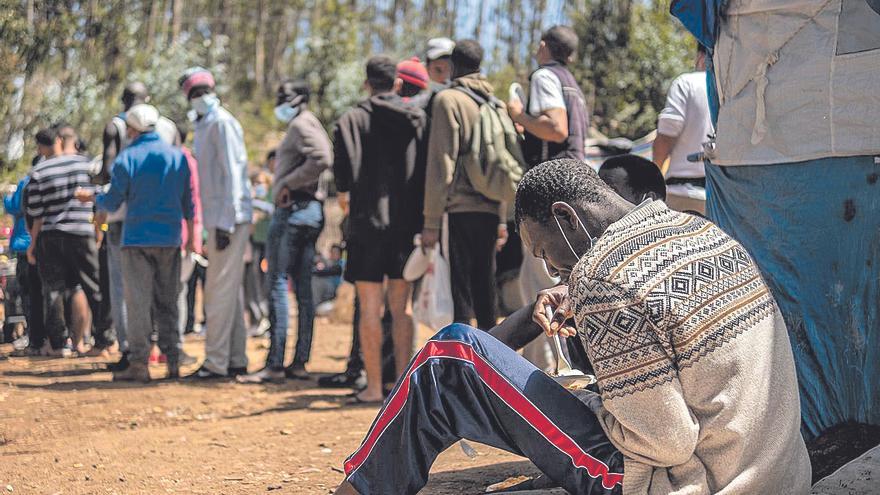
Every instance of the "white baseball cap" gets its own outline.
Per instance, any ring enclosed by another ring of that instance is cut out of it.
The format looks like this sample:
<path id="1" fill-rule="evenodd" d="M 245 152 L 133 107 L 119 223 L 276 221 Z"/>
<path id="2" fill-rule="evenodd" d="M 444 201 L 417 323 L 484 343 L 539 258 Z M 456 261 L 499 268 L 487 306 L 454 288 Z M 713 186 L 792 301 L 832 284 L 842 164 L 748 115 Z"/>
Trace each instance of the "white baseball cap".
<path id="1" fill-rule="evenodd" d="M 126 125 L 139 132 L 144 132 L 153 131 L 159 119 L 159 112 L 154 106 L 147 104 L 139 104 L 130 108 L 126 113 Z"/>
<path id="2" fill-rule="evenodd" d="M 425 54 L 428 62 L 446 56 L 450 56 L 455 46 L 455 42 L 448 38 L 435 38 L 428 40 Z"/>

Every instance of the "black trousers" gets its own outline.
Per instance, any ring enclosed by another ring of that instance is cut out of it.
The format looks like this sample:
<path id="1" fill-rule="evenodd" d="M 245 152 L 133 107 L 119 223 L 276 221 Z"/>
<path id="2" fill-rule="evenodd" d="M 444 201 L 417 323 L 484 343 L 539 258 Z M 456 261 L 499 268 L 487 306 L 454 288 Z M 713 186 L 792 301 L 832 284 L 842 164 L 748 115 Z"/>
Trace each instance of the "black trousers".
<path id="1" fill-rule="evenodd" d="M 203 289 L 206 277 L 206 268 L 197 262 L 194 267 L 193 272 L 187 283 L 187 316 L 185 329 L 185 333 L 191 333 L 194 331 L 194 327 L 196 316 L 195 312 L 196 292 L 197 286 L 200 280 L 201 281 Z M 202 320 L 205 321 L 204 314 Z"/>
<path id="2" fill-rule="evenodd" d="M 43 346 L 47 337 L 43 320 L 42 285 L 37 266 L 28 263 L 26 254 L 17 254 L 16 276 L 23 309 L 25 315 L 29 340 L 29 347 L 39 349 Z"/>
<path id="3" fill-rule="evenodd" d="M 95 239 L 91 236 L 81 236 L 60 232 L 50 231 L 39 234 L 37 262 L 43 285 L 44 323 L 53 348 L 61 348 L 68 336 L 64 307 L 65 297 L 70 294 L 79 286 L 86 295 L 93 319 L 95 344 L 99 347 L 107 347 L 116 342 L 115 333 L 107 311 L 102 311 L 103 296 L 100 288 L 99 277 L 99 257 Z"/>
<path id="4" fill-rule="evenodd" d="M 478 327 L 486 331 L 495 326 L 497 318 L 497 291 L 495 277 L 495 250 L 499 220 L 498 215 L 486 213 L 450 213 L 448 217 L 449 221 L 449 259 L 451 275 L 451 283 L 455 322 L 469 324 L 471 318 L 476 318 Z"/>
<path id="5" fill-rule="evenodd" d="M 415 494 L 426 484 L 431 466 L 439 454 L 461 438 L 496 447 L 528 458 L 552 480 L 574 495 L 618 494 L 622 491 L 623 455 L 610 443 L 593 411 L 574 395 L 512 350 L 487 333 L 464 325 L 452 324 L 435 335 L 413 359 L 382 408 L 362 444 L 344 463 L 347 480 L 362 494 Z"/>

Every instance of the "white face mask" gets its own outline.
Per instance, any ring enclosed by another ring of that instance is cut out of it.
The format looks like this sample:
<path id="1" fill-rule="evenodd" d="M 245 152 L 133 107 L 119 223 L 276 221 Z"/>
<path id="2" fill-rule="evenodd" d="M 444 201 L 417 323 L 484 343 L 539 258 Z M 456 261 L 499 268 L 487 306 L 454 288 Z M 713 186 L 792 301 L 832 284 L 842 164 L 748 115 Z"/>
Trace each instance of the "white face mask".
<path id="1" fill-rule="evenodd" d="M 209 93 L 193 99 L 189 102 L 198 115 L 203 116 L 209 114 L 219 106 L 219 99 L 214 93 Z"/>
<path id="2" fill-rule="evenodd" d="M 303 97 L 301 95 L 288 102 L 283 103 L 275 107 L 274 112 L 275 115 L 278 120 L 283 123 L 288 123 L 300 113 L 302 106 Z"/>
<path id="3" fill-rule="evenodd" d="M 577 260 L 580 260 L 582 256 L 588 253 L 593 247 L 595 243 L 595 239 L 590 235 L 584 224 L 580 221 L 579 217 L 575 213 L 575 217 L 579 228 L 583 228 L 584 232 L 585 232 L 590 243 L 590 246 L 586 252 L 579 256 L 574 250 L 572 245 L 568 239 L 562 228 L 558 218 L 554 214 L 554 220 L 556 221 L 558 228 L 566 243 L 570 250 Z M 571 208 L 566 202 L 561 204 L 565 204 Z"/>

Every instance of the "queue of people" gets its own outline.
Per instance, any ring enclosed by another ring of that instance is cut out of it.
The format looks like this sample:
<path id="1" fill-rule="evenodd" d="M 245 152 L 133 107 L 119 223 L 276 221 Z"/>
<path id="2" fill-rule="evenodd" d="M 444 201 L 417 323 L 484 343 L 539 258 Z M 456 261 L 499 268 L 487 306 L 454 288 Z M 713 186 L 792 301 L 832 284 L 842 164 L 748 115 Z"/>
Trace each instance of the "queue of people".
<path id="1" fill-rule="evenodd" d="M 55 355 L 123 353 L 110 367 L 116 380 L 149 380 L 148 363 L 166 363 L 171 378 L 196 360 L 182 351 L 183 336 L 200 328 L 205 336 L 205 359 L 191 379 L 237 378 L 244 383 L 307 378 L 316 306 L 332 299 L 342 278 L 355 285 L 357 296 L 351 366 L 343 373 L 320 379 L 323 386 L 356 387 L 355 402 L 381 402 L 412 355 L 415 326 L 408 309 L 414 286 L 402 274 L 418 234 L 423 249 L 441 248 L 450 265 L 454 321 L 492 329 L 500 316 L 494 259 L 507 240 L 513 202 L 500 200 L 472 182 L 459 163 L 479 134 L 482 105 L 494 101 L 523 137 L 518 155 L 524 171 L 552 158 L 583 159 L 590 115 L 583 95 L 569 67 L 579 40 L 571 28 L 557 25 L 544 32 L 534 54 L 539 67 L 530 75 L 528 97 L 519 92 L 502 105 L 481 70 L 484 50 L 476 40 L 431 39 L 426 44 L 424 65 L 417 56 L 399 62 L 380 54 L 366 63 L 364 87 L 369 96 L 338 118 L 331 137 L 310 108 L 310 86 L 303 80 L 287 80 L 277 88 L 275 116 L 287 131 L 260 171 L 249 173 L 242 126 L 217 97 L 213 73 L 197 66 L 186 71 L 178 83 L 192 110 L 192 152 L 184 145 L 186 134 L 150 104 L 148 88 L 138 81 L 127 85 L 122 95 L 123 111 L 108 121 L 97 166 L 75 150 L 76 133 L 67 125 L 44 129 L 37 136 L 41 159 L 7 199 L 7 211 L 18 216 L 16 249 L 21 253 L 20 285 L 26 289 L 30 346 L 22 353 Z M 323 202 L 328 192 L 324 172 L 332 169 L 338 200 L 345 213 L 343 246 L 334 246 L 329 260 L 318 255 L 315 244 L 324 226 Z M 523 302 L 560 281 L 540 259 L 525 251 L 520 269 L 520 288 Z M 270 348 L 264 367 L 249 375 L 245 339 L 270 332 Z M 549 339 L 536 339 L 522 353 L 537 366 L 549 370 L 553 360 Z M 285 359 L 290 288 L 296 297 L 297 341 L 291 361 Z M 643 189 L 647 170 L 629 167 L 618 188 Z M 195 317 L 196 283 L 202 282 L 204 317 Z M 685 118 L 665 111 L 660 122 L 663 131 Z M 439 248 L 443 228 L 449 241 Z M 170 248 L 176 246 L 179 255 L 172 261 Z M 128 300 L 146 301 L 151 305 L 132 305 Z"/>
<path id="2" fill-rule="evenodd" d="M 114 381 L 149 382 L 154 337 L 171 379 L 180 379 L 183 335 L 190 325 L 196 266 L 203 266 L 205 360 L 187 380 L 234 379 L 245 384 L 307 379 L 316 310 L 345 278 L 356 291 L 351 357 L 346 372 L 320 378 L 319 386 L 351 387 L 350 404 L 385 404 L 363 443 L 345 462 L 346 479 L 336 493 L 417 492 L 438 452 L 464 437 L 525 454 L 558 484 L 575 493 L 616 493 L 625 482 L 656 494 L 694 487 L 702 493 L 730 485 L 746 491 L 804 490 L 810 467 L 800 430 L 797 381 L 786 324 L 746 249 L 702 217 L 702 206 L 689 192 L 701 187 L 701 172 L 687 156 L 698 152 L 712 131 L 698 73 L 677 79 L 661 114 L 654 163 L 634 155 L 613 156 L 596 172 L 583 162 L 590 113 L 570 65 L 579 40 L 571 27 L 555 26 L 542 33 L 527 96 L 513 87 L 505 105 L 482 72 L 483 49 L 476 40 L 429 40 L 425 60 L 372 56 L 365 65 L 364 98 L 340 116 L 330 135 L 310 108 L 310 86 L 294 79 L 279 85 L 274 115 L 287 130 L 265 173 L 249 174 L 242 126 L 217 96 L 212 72 L 198 66 L 185 72 L 179 84 L 193 111 L 193 150 L 184 149 L 185 134 L 153 107 L 143 84 L 130 84 L 123 95 L 125 110 L 107 125 L 99 168 L 77 151 L 74 129 L 63 125 L 41 130 L 36 137 L 40 158 L 6 204 L 26 233 L 15 246 L 29 268 L 20 272 L 31 299 L 27 305 L 32 354 L 124 354 L 112 367 Z M 403 270 L 414 249 L 439 249 L 450 265 L 452 321 L 417 352 L 414 348 L 415 324 L 409 310 L 414 286 Z M 524 306 L 499 324 L 496 253 L 508 240 L 510 219 L 521 241 L 520 289 Z M 331 169 L 343 213 L 345 242 L 324 259 L 317 254 L 317 240 L 324 227 L 325 173 Z M 563 387 L 547 374 L 563 357 L 599 378 L 599 388 Z M 265 364 L 248 374 L 248 323 L 271 334 Z M 292 287 L 297 307 L 297 340 L 293 356 L 285 356 Z M 572 337 L 560 348 L 555 336 Z"/>

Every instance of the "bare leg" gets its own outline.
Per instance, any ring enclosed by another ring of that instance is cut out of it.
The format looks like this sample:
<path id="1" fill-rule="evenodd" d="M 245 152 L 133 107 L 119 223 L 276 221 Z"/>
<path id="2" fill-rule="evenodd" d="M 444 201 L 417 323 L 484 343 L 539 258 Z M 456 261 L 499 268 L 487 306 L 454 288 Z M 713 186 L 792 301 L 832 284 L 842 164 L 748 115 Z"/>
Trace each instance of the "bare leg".
<path id="1" fill-rule="evenodd" d="M 387 282 L 387 303 L 392 316 L 392 333 L 397 377 L 401 376 L 408 366 L 413 354 L 414 327 L 411 315 L 407 313 L 407 305 L 410 298 L 412 284 L 402 279 L 394 279 Z"/>
<path id="2" fill-rule="evenodd" d="M 91 317 L 89 309 L 88 301 L 83 290 L 77 290 L 71 296 L 69 302 L 71 306 L 70 312 L 72 321 L 71 328 L 72 333 L 73 349 L 79 353 L 87 353 L 87 349 L 84 341 L 85 337 L 89 330 L 91 325 Z"/>
<path id="3" fill-rule="evenodd" d="M 358 294 L 360 311 L 359 332 L 361 347 L 367 378 L 367 388 L 358 395 L 360 400 L 372 402 L 383 400 L 381 365 L 381 347 L 382 339 L 381 318 L 383 306 L 383 283 L 356 281 L 356 289 Z"/>

